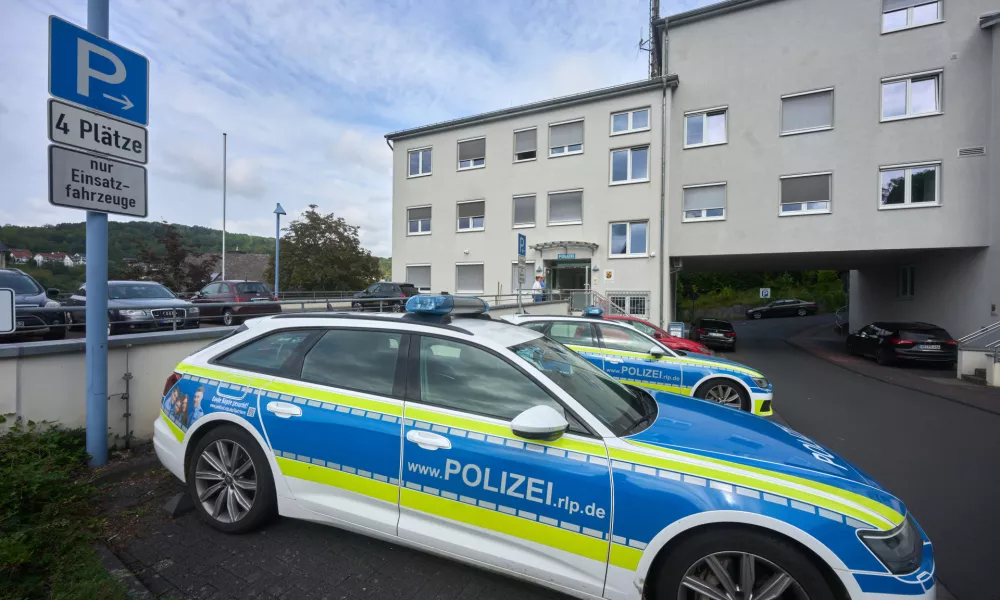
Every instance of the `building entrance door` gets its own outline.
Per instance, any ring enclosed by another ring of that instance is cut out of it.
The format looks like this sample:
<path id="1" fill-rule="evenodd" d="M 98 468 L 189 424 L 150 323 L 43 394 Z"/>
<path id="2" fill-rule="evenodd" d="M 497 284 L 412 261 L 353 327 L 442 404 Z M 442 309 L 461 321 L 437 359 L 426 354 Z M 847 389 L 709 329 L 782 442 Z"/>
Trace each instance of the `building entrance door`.
<path id="1" fill-rule="evenodd" d="M 567 261 L 557 260 L 555 261 L 546 261 L 546 285 L 549 290 L 580 290 L 589 289 L 590 260 L 577 260 Z"/>

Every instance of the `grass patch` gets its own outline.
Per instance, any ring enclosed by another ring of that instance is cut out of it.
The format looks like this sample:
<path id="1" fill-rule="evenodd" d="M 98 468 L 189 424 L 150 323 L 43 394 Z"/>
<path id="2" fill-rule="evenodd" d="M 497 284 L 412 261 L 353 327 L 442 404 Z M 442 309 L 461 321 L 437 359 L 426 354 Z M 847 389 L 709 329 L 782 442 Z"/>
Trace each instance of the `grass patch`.
<path id="1" fill-rule="evenodd" d="M 47 599 L 52 600 L 125 600 L 126 592 L 103 567 L 93 548 L 98 520 L 94 515 L 94 486 L 89 482 L 84 430 L 69 430 L 30 422 L 25 426 L 16 423 L 0 439 L 0 598 L 19 600 Z"/>

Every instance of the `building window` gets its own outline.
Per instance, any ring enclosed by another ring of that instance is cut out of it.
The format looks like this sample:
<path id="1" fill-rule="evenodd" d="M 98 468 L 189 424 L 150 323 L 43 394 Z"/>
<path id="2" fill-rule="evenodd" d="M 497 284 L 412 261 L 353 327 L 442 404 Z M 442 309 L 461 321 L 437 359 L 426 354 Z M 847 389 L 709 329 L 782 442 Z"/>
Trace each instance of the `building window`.
<path id="1" fill-rule="evenodd" d="M 912 266 L 903 266 L 898 269 L 897 276 L 897 298 L 914 298 L 914 280 L 915 268 Z"/>
<path id="2" fill-rule="evenodd" d="M 781 197 L 780 202 L 780 216 L 809 214 L 826 213 L 831 212 L 832 188 L 832 173 L 818 173 L 802 175 L 784 176 L 780 178 Z"/>
<path id="3" fill-rule="evenodd" d="M 940 206 L 940 163 L 928 163 L 890 166 L 880 168 L 880 209 L 907 208 L 926 206 Z"/>
<path id="4" fill-rule="evenodd" d="M 723 220 L 725 216 L 726 196 L 727 188 L 726 183 L 685 186 L 683 190 L 683 221 L 700 221 Z"/>
<path id="5" fill-rule="evenodd" d="M 610 257 L 647 256 L 648 235 L 648 221 L 610 223 Z"/>
<path id="6" fill-rule="evenodd" d="M 456 293 L 479 294 L 484 293 L 484 263 L 458 263 L 456 266 Z"/>
<path id="7" fill-rule="evenodd" d="M 584 120 L 576 120 L 576 121 L 554 124 L 549 126 L 549 138 L 550 156 L 560 156 L 570 154 L 578 154 L 583 152 L 584 130 Z"/>
<path id="8" fill-rule="evenodd" d="M 834 95 L 833 88 L 782 96 L 781 103 L 781 134 L 786 135 L 828 130 L 833 128 L 834 110 Z"/>
<path id="9" fill-rule="evenodd" d="M 942 1 L 912 0 L 883 0 L 882 15 L 882 32 L 887 33 L 942 22 Z"/>
<path id="10" fill-rule="evenodd" d="M 514 132 L 514 162 L 522 162 L 536 159 L 537 151 L 537 128 L 531 128 Z"/>
<path id="11" fill-rule="evenodd" d="M 479 138 L 468 140 L 458 142 L 458 170 L 481 168 L 485 166 L 486 137 Z"/>
<path id="12" fill-rule="evenodd" d="M 521 293 L 530 293 L 534 282 L 535 270 L 535 263 L 530 261 L 525 263 L 524 270 L 524 277 L 518 280 L 519 270 L 517 262 L 512 263 L 511 290 L 511 294 L 517 294 L 519 289 L 521 290 Z M 520 289 L 518 286 L 520 282 Z"/>
<path id="13" fill-rule="evenodd" d="M 408 152 L 408 177 L 417 177 L 430 175 L 432 168 L 432 149 L 430 148 L 412 150 Z"/>
<path id="14" fill-rule="evenodd" d="M 485 201 L 471 201 L 461 202 L 457 204 L 457 227 L 458 231 L 482 231 L 484 227 Z"/>
<path id="15" fill-rule="evenodd" d="M 534 227 L 536 223 L 536 212 L 535 208 L 536 202 L 536 195 L 513 196 L 513 228 L 528 227 Z"/>
<path id="16" fill-rule="evenodd" d="M 406 265 L 406 282 L 411 284 L 422 292 L 428 292 L 431 288 L 431 265 L 427 264 L 422 264 L 418 265 Z"/>
<path id="17" fill-rule="evenodd" d="M 407 208 L 407 218 L 408 224 L 407 235 L 423 235 L 431 233 L 431 217 L 432 209 L 430 206 Z"/>
<path id="18" fill-rule="evenodd" d="M 727 142 L 727 107 L 723 107 L 714 109 L 685 113 L 685 148 L 689 148 L 712 145 L 723 144 Z"/>
<path id="19" fill-rule="evenodd" d="M 628 111 L 612 114 L 611 121 L 611 135 L 615 135 L 649 130 L 650 126 L 649 121 L 649 108 Z"/>
<path id="20" fill-rule="evenodd" d="M 637 147 L 611 151 L 611 184 L 649 182 L 648 164 L 649 146 Z"/>
<path id="21" fill-rule="evenodd" d="M 941 79 L 941 71 L 937 71 L 906 76 L 882 79 L 881 109 L 882 121 L 886 121 L 938 114 L 941 113 L 940 83 Z"/>
<path id="22" fill-rule="evenodd" d="M 572 191 L 552 192 L 548 194 L 548 203 L 549 207 L 548 220 L 548 225 L 561 225 L 578 224 L 582 223 L 582 190 L 574 190 Z"/>

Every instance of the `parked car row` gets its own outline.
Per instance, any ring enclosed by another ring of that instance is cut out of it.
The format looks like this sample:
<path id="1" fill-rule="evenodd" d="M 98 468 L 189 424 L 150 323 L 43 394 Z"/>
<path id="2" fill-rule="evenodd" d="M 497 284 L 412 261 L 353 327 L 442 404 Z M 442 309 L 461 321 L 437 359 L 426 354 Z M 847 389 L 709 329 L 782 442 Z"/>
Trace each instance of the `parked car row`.
<path id="1" fill-rule="evenodd" d="M 19 335 L 39 336 L 46 340 L 54 340 L 63 339 L 66 334 L 66 313 L 58 312 L 38 311 L 39 308 L 54 308 L 62 305 L 55 299 L 60 294 L 59 290 L 54 288 L 45 289 L 30 275 L 18 269 L 0 269 L 0 288 L 12 289 L 15 297 L 15 332 Z M 0 341 L 15 338 L 14 334 L 0 335 Z"/>

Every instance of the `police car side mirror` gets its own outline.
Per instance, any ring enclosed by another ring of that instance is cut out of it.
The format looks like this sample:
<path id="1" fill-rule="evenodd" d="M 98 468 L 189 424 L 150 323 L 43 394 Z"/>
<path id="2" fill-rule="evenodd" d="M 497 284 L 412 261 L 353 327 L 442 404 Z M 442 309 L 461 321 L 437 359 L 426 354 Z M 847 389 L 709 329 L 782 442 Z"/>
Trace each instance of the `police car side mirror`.
<path id="1" fill-rule="evenodd" d="M 657 347 L 653 347 L 649 350 L 649 354 L 655 358 L 661 358 L 666 355 L 662 348 Z"/>
<path id="2" fill-rule="evenodd" d="M 564 416 L 550 406 L 540 405 L 528 409 L 519 414 L 511 423 L 511 428 L 514 434 L 525 439 L 548 441 L 554 441 L 563 435 L 570 426 Z"/>

